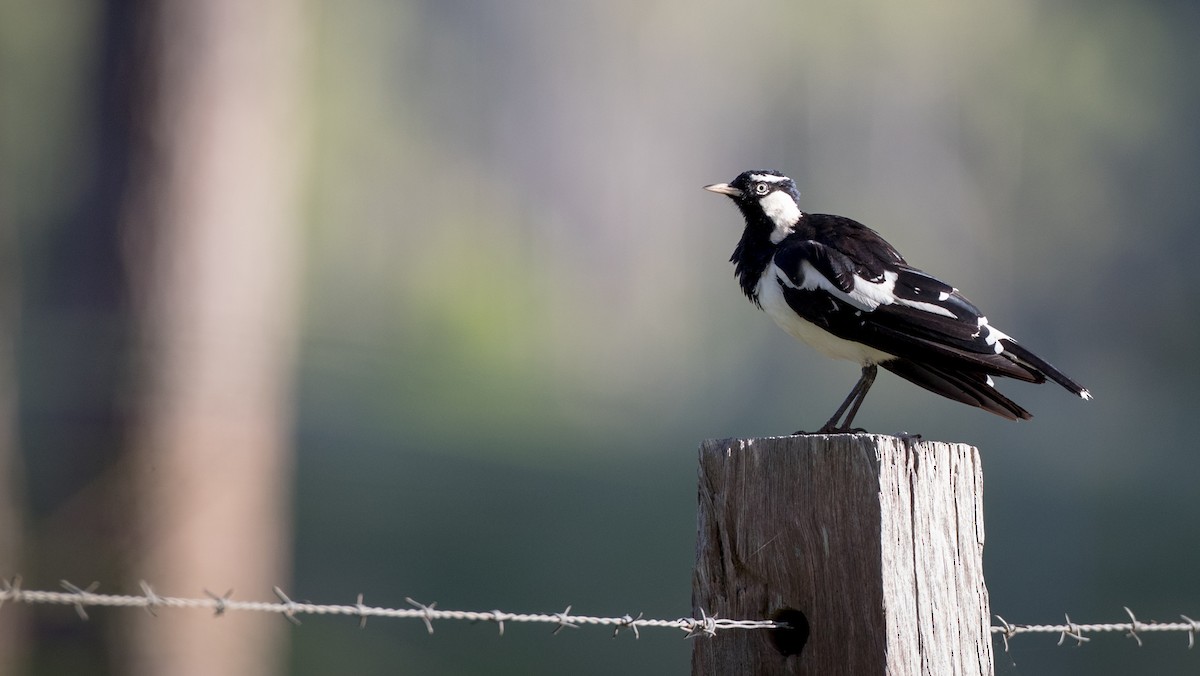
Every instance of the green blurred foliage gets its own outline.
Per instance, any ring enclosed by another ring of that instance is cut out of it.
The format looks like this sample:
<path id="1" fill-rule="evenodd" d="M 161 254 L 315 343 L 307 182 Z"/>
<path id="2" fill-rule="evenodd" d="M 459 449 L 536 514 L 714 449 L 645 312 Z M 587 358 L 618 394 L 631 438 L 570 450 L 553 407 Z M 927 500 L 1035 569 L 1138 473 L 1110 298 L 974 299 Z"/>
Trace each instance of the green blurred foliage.
<path id="1" fill-rule="evenodd" d="M 1090 387 L 1097 398 L 1087 405 L 1049 387 L 1001 386 L 1038 415 L 1030 424 L 1005 423 L 882 378 L 859 420 L 875 431 L 911 431 L 981 447 L 987 476 L 987 564 L 993 611 L 1017 622 L 1119 621 L 1127 604 L 1148 620 L 1200 613 L 1200 526 L 1191 518 L 1200 466 L 1191 432 L 1198 315 L 1192 264 L 1198 242 L 1200 10 L 1183 2 L 852 2 L 651 3 L 309 1 L 311 139 L 305 324 L 297 409 L 296 598 L 402 606 L 405 595 L 451 608 L 606 614 L 688 615 L 694 523 L 694 451 L 702 437 L 779 434 L 821 422 L 854 381 L 854 366 L 827 363 L 783 334 L 741 298 L 726 260 L 741 227 L 735 210 L 698 188 L 750 168 L 777 168 L 797 178 L 810 211 L 844 213 L 879 229 L 917 265 L 953 281 L 1008 331 Z M 22 433 L 37 500 L 46 502 L 72 452 L 70 383 L 60 383 L 53 338 L 107 321 L 104 311 L 46 301 L 51 250 L 87 223 L 79 204 L 97 180 L 92 135 L 98 19 L 91 5 L 10 1 L 0 6 L 0 168 L 4 218 L 18 224 L 23 250 Z M 312 620 L 293 632 L 293 673 L 678 673 L 686 671 L 689 643 L 647 631 L 639 642 L 586 629 L 551 637 L 539 629 L 441 626 L 431 638 L 418 623 L 371 622 L 364 632 L 341 620 Z M 1027 636 L 997 656 L 998 673 L 1186 673 L 1197 667 L 1181 636 L 1149 638 L 1144 649 L 1110 635 L 1073 651 Z"/>

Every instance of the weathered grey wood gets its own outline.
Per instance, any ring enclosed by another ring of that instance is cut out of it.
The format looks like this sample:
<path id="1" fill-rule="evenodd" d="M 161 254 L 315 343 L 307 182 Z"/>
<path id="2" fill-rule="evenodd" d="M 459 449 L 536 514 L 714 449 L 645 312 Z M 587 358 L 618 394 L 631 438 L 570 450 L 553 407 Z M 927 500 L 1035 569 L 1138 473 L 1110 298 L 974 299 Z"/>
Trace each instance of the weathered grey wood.
<path id="1" fill-rule="evenodd" d="M 700 450 L 697 561 L 693 585 L 693 610 L 735 619 L 763 619 L 787 608 L 803 611 L 812 632 L 800 655 L 784 656 L 774 646 L 768 631 L 724 630 L 712 638 L 697 638 L 693 650 L 692 674 L 818 674 L 822 675 L 993 674 L 988 598 L 982 570 L 983 527 L 981 470 L 977 450 L 970 446 L 863 434 L 704 441 Z"/>

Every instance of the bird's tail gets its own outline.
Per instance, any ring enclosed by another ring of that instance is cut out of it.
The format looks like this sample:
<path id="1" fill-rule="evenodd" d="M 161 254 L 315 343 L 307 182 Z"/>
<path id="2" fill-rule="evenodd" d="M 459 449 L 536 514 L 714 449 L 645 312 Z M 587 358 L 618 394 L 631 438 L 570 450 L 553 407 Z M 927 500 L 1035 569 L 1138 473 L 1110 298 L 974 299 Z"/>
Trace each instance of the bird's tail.
<path id="1" fill-rule="evenodd" d="M 1037 370 L 1043 373 L 1050 379 L 1085 400 L 1089 400 L 1093 397 L 1088 390 L 1077 383 L 1056 368 L 1011 339 L 1003 337 L 1000 341 L 1004 348 L 1003 353 L 1017 363 Z"/>
<path id="2" fill-rule="evenodd" d="M 882 362 L 879 365 L 897 375 L 932 392 L 962 403 L 980 408 L 1010 420 L 1026 420 L 1032 417 L 1030 413 L 995 389 L 989 376 L 982 370 L 956 368 L 951 365 L 936 365 L 904 359 L 894 359 Z"/>

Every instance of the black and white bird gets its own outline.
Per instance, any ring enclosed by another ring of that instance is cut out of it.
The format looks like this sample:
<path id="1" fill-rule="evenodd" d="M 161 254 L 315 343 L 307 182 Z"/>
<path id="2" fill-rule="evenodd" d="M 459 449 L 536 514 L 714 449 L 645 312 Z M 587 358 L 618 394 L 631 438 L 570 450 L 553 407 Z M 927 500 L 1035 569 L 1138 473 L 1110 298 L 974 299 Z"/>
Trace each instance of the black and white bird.
<path id="1" fill-rule="evenodd" d="M 704 189 L 730 197 L 746 219 L 744 232 L 730 259 L 744 294 L 787 332 L 830 357 L 859 362 L 863 375 L 833 416 L 817 433 L 852 432 L 852 422 L 875 378 L 878 365 L 927 390 L 1012 420 L 1032 418 L 1031 414 L 995 389 L 993 377 L 1001 376 L 1039 384 L 1049 378 L 1081 398 L 1092 399 L 1089 391 L 991 325 L 983 313 L 954 287 L 908 264 L 895 248 L 873 230 L 847 217 L 804 213 L 799 207 L 799 193 L 792 179 L 776 171 L 746 171 L 731 182 L 708 185 Z"/>

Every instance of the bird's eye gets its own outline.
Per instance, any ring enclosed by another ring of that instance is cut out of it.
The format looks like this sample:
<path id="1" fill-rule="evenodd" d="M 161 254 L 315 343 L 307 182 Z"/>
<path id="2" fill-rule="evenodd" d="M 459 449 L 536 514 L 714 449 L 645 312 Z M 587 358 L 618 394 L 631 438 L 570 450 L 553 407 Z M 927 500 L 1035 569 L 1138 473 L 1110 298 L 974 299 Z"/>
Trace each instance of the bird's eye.
<path id="1" fill-rule="evenodd" d="M 769 192 L 770 188 L 766 183 L 757 183 L 754 188 L 755 193 L 759 195 L 765 195 Z"/>

